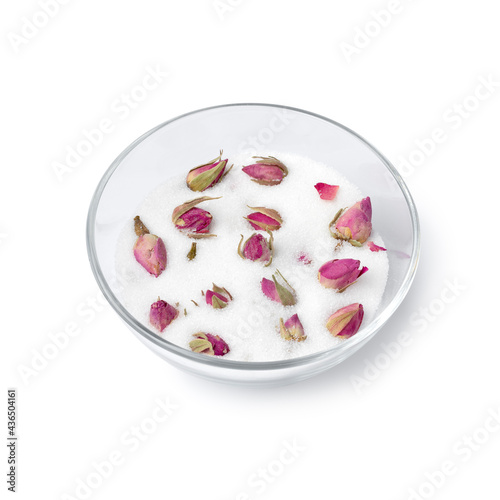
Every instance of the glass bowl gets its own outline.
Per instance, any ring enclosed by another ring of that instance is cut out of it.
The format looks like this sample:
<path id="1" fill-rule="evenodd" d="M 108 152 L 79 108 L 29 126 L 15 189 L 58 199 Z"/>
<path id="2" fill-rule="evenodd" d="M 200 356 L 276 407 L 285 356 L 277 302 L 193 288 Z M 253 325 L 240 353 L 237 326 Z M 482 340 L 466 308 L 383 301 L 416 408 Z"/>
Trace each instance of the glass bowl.
<path id="1" fill-rule="evenodd" d="M 176 367 L 211 380 L 245 385 L 269 385 L 294 382 L 314 376 L 336 365 L 357 351 L 377 333 L 395 311 L 407 293 L 415 275 L 419 253 L 419 226 L 417 212 L 411 196 L 399 173 L 376 149 L 353 131 L 325 117 L 299 109 L 279 105 L 257 104 L 230 104 L 198 110 L 170 120 L 145 133 L 120 154 L 105 173 L 97 188 L 90 205 L 87 224 L 87 249 L 92 270 L 100 288 L 112 307 L 133 333 L 154 352 Z M 374 222 L 387 247 L 390 268 L 386 288 L 375 318 L 360 329 L 356 335 L 326 351 L 288 360 L 261 362 L 244 362 L 197 354 L 171 343 L 143 325 L 130 314 L 120 301 L 121 278 L 115 270 L 115 255 L 119 234 L 135 215 L 136 208 L 155 187 L 168 181 L 170 177 L 184 172 L 187 165 L 199 165 L 202 158 L 211 158 L 215 147 L 223 146 L 226 158 L 242 152 L 255 152 L 268 149 L 301 155 L 332 166 L 371 198 L 374 209 Z"/>

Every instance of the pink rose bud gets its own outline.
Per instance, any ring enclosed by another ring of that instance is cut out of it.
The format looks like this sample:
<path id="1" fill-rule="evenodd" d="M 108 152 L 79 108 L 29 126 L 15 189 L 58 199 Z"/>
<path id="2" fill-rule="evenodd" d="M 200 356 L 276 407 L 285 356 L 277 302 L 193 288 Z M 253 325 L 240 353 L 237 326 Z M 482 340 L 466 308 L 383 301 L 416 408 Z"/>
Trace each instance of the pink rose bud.
<path id="1" fill-rule="evenodd" d="M 280 317 L 280 333 L 282 338 L 286 340 L 293 340 L 299 342 L 304 341 L 307 337 L 304 332 L 304 329 L 299 319 L 297 314 L 295 314 L 285 322 Z"/>
<path id="2" fill-rule="evenodd" d="M 207 211 L 196 207 L 189 210 L 178 218 L 176 224 L 177 228 L 183 231 L 188 231 L 196 233 L 208 233 L 208 227 L 212 220 L 212 215 Z"/>
<path id="3" fill-rule="evenodd" d="M 338 337 L 346 339 L 351 337 L 358 332 L 362 322 L 364 314 L 363 307 L 361 304 L 355 303 L 336 311 L 328 320 L 326 326 L 332 335 Z"/>
<path id="4" fill-rule="evenodd" d="M 318 192 L 321 199 L 326 200 L 333 200 L 336 196 L 340 186 L 326 184 L 324 183 L 318 183 L 314 186 Z"/>
<path id="5" fill-rule="evenodd" d="M 172 216 L 172 220 L 177 229 L 186 233 L 188 237 L 197 239 L 202 238 L 212 237 L 217 235 L 210 234 L 208 228 L 212 220 L 212 216 L 209 212 L 196 207 L 196 205 L 205 201 L 219 199 L 220 198 L 202 197 L 185 203 L 175 208 Z"/>
<path id="6" fill-rule="evenodd" d="M 277 270 L 276 274 L 272 276 L 272 281 L 263 277 L 261 283 L 261 287 L 263 292 L 268 298 L 285 306 L 296 305 L 296 296 L 295 291 L 289 284 L 282 274 Z M 282 283 L 278 282 L 277 277 L 279 278 Z"/>
<path id="7" fill-rule="evenodd" d="M 256 163 L 243 167 L 243 171 L 252 178 L 252 181 L 262 185 L 277 185 L 281 183 L 284 178 L 288 175 L 288 168 L 280 161 L 273 157 L 259 157 L 253 157 L 259 159 Z"/>
<path id="8" fill-rule="evenodd" d="M 251 209 L 256 211 L 245 218 L 255 230 L 268 231 L 272 231 L 280 229 L 282 223 L 282 219 L 280 215 L 276 210 L 270 209 L 263 207 L 248 207 Z"/>
<path id="9" fill-rule="evenodd" d="M 168 325 L 169 326 L 177 317 L 179 313 L 174 307 L 170 305 L 165 301 L 158 298 L 158 301 L 152 304 L 150 310 L 150 323 L 157 329 L 162 333 Z"/>
<path id="10" fill-rule="evenodd" d="M 376 245 L 374 242 L 370 241 L 367 244 L 367 245 L 371 252 L 387 251 L 387 249 L 383 247 Z"/>
<path id="11" fill-rule="evenodd" d="M 312 260 L 309 256 L 309 255 L 304 252 L 301 252 L 297 257 L 297 261 L 302 264 L 307 265 L 308 265 L 312 264 Z"/>
<path id="12" fill-rule="evenodd" d="M 222 309 L 226 307 L 230 301 L 234 300 L 233 299 L 230 293 L 224 288 L 219 287 L 213 283 L 213 290 L 207 290 L 205 295 L 206 299 L 206 303 L 211 306 L 215 309 Z"/>
<path id="13" fill-rule="evenodd" d="M 232 166 L 225 172 L 225 170 L 228 160 L 222 160 L 222 149 L 219 157 L 213 160 L 208 163 L 194 168 L 188 173 L 186 181 L 189 188 L 194 191 L 203 191 L 215 185 L 231 170 Z"/>
<path id="14" fill-rule="evenodd" d="M 148 272 L 156 277 L 158 277 L 166 267 L 167 261 L 167 253 L 163 240 L 157 236 L 149 233 L 148 229 L 142 222 L 139 216 L 134 217 L 135 232 L 138 237 L 133 248 L 134 255 L 138 263 L 142 265 Z"/>
<path id="15" fill-rule="evenodd" d="M 261 234 L 255 233 L 242 244 L 244 237 L 242 234 L 238 249 L 238 254 L 244 259 L 266 263 L 266 267 L 271 264 L 273 256 L 273 234 L 269 231 L 267 232 L 270 236 L 269 243 Z"/>
<path id="16" fill-rule="evenodd" d="M 318 276 L 319 282 L 326 288 L 336 289 L 340 293 L 353 284 L 362 275 L 368 271 L 368 267 L 363 267 L 360 271 L 359 267 L 361 261 L 352 259 L 336 259 L 326 263 L 319 269 Z"/>
<path id="17" fill-rule="evenodd" d="M 371 218 L 372 220 L 372 210 L 370 198 L 368 197 L 355 204 L 346 211 L 340 210 L 330 224 L 330 230 L 333 237 L 337 239 L 346 240 L 354 246 L 360 246 L 369 238 L 372 228 Z M 331 229 L 334 224 L 335 226 L 334 230 Z"/>
<path id="18" fill-rule="evenodd" d="M 230 351 L 229 347 L 226 342 L 217 335 L 214 335 L 207 333 L 200 332 L 192 336 L 195 337 L 195 340 L 191 341 L 189 345 L 193 352 L 201 353 L 209 355 L 222 356 L 226 354 Z"/>

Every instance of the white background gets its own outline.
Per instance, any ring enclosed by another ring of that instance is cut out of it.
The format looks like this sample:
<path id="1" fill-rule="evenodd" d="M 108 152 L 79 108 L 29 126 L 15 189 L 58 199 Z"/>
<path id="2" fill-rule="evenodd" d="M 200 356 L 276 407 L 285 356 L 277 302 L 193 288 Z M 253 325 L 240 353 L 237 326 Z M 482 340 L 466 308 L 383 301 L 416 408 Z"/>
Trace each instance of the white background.
<path id="1" fill-rule="evenodd" d="M 500 431 L 487 416 L 500 408 L 499 379 L 498 274 L 498 194 L 500 87 L 498 10 L 493 0 L 457 1 L 403 0 L 387 26 L 373 25 L 373 13 L 388 8 L 389 1 L 222 0 L 229 8 L 217 12 L 211 0 L 69 1 L 43 26 L 21 40 L 23 26 L 41 10 L 35 0 L 2 3 L 2 25 L 0 233 L 3 386 L 18 389 L 18 499 L 84 498 L 75 488 L 94 471 L 92 463 L 105 461 L 115 451 L 124 459 L 88 498 L 207 499 L 282 498 L 409 499 L 413 488 L 421 498 L 459 499 L 499 497 Z M 160 122 L 201 107 L 232 102 L 270 102 L 303 108 L 329 117 L 351 127 L 380 149 L 402 172 L 419 208 L 422 228 L 422 258 L 417 278 L 405 302 L 379 335 L 348 361 L 315 379 L 282 388 L 244 389 L 209 383 L 180 372 L 151 353 L 135 339 L 109 307 L 93 302 L 99 293 L 88 264 L 85 243 L 85 219 L 91 195 L 108 165 L 131 141 Z M 52 167 L 105 117 L 115 126 L 78 166 L 58 179 Z M 121 436 L 153 415 L 157 397 L 168 398 L 179 407 L 134 450 Z M 35 375 L 22 377 L 20 371 L 69 323 L 76 323 L 81 332 Z M 170 73 L 134 110 L 117 112 L 115 101 L 142 81 L 149 66 Z M 417 167 L 402 166 L 420 141 L 430 138 L 437 127 L 447 136 Z M 498 83 L 480 103 L 472 99 L 481 77 Z M 277 464 L 286 440 L 302 449 L 290 464 Z M 380 355 L 405 331 L 411 342 L 390 358 Z M 360 32 L 369 24 L 370 39 L 349 59 L 344 43 L 363 42 Z M 271 466 L 270 482 L 255 483 L 255 475 Z M 465 99 L 471 111 L 465 119 L 453 119 Z M 446 460 L 455 466 L 449 477 L 436 474 Z M 467 434 L 482 442 L 464 444 Z M 440 487 L 425 485 L 429 474 Z M 4 409 L 1 433 L 7 435 Z"/>

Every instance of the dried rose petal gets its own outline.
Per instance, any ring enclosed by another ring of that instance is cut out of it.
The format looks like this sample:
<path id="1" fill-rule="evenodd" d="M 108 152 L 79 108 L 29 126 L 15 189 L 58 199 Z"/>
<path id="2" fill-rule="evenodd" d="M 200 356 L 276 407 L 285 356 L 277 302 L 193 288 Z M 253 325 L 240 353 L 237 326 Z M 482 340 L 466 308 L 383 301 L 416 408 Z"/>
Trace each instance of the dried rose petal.
<path id="1" fill-rule="evenodd" d="M 372 220 L 372 210 L 370 198 L 368 197 L 355 204 L 345 212 L 339 211 L 333 220 L 330 224 L 330 230 L 333 237 L 337 239 L 346 240 L 354 246 L 360 246 L 369 238 L 372 228 L 371 218 Z M 336 227 L 332 230 L 332 226 Z"/>
<path id="2" fill-rule="evenodd" d="M 272 276 L 272 281 L 265 278 L 262 279 L 261 284 L 262 291 L 268 298 L 285 306 L 296 305 L 296 296 L 295 291 L 289 284 L 282 274 L 277 270 L 276 274 Z M 278 277 L 282 283 L 278 282 L 277 277 Z"/>
<path id="3" fill-rule="evenodd" d="M 255 156 L 260 160 L 253 164 L 243 167 L 243 171 L 252 178 L 252 181 L 262 185 L 276 185 L 281 183 L 284 178 L 288 175 L 288 168 L 280 161 L 273 157 L 261 157 Z"/>
<path id="4" fill-rule="evenodd" d="M 295 314 L 285 322 L 280 317 L 280 333 L 282 338 L 286 340 L 293 340 L 299 342 L 304 341 L 307 337 L 304 332 L 304 329 L 299 319 L 297 314 Z"/>
<path id="5" fill-rule="evenodd" d="M 318 276 L 319 282 L 325 287 L 335 289 L 340 292 L 342 292 L 354 283 L 362 275 L 368 271 L 367 266 L 359 270 L 360 262 L 361 261 L 352 259 L 336 259 L 326 263 L 319 269 Z"/>
<path id="6" fill-rule="evenodd" d="M 217 335 L 214 335 L 207 333 L 200 332 L 192 336 L 195 337 L 195 340 L 191 341 L 189 345 L 193 352 L 201 353 L 209 355 L 222 356 L 226 354 L 230 351 L 229 347 L 226 342 Z"/>
<path id="7" fill-rule="evenodd" d="M 318 183 L 314 186 L 318 192 L 321 199 L 326 200 L 333 200 L 336 196 L 340 186 L 326 184 L 324 183 Z"/>
<path id="8" fill-rule="evenodd" d="M 270 236 L 269 243 L 261 234 L 255 233 L 242 244 L 244 237 L 242 234 L 238 249 L 238 254 L 244 259 L 266 263 L 266 267 L 271 264 L 273 256 L 273 234 L 269 231 L 267 232 Z"/>
<path id="9" fill-rule="evenodd" d="M 306 265 L 310 265 L 312 263 L 312 259 L 309 256 L 309 255 L 303 252 L 304 253 L 300 253 L 297 257 L 297 261 L 302 264 Z"/>
<path id="10" fill-rule="evenodd" d="M 370 241 L 366 243 L 368 247 L 372 252 L 387 251 L 387 249 L 383 247 L 376 245 L 374 242 Z"/>
<path id="11" fill-rule="evenodd" d="M 172 321 L 176 319 L 179 313 L 177 309 L 169 304 L 165 301 L 158 298 L 158 301 L 152 304 L 150 310 L 150 323 L 157 329 L 162 333 L 165 329 Z"/>
<path id="12" fill-rule="evenodd" d="M 248 207 L 251 209 L 256 211 L 245 218 L 255 230 L 268 231 L 272 231 L 280 229 L 281 225 L 283 221 L 280 215 L 276 210 L 270 209 L 263 207 Z"/>
<path id="13" fill-rule="evenodd" d="M 232 166 L 225 172 L 225 170 L 228 160 L 222 160 L 222 151 L 221 149 L 220 156 L 206 164 L 191 169 L 187 176 L 186 182 L 189 188 L 194 191 L 203 191 L 215 185 L 231 170 Z"/>
<path id="14" fill-rule="evenodd" d="M 273 301 L 281 303 L 281 301 L 276 288 L 274 281 L 264 278 L 263 278 L 261 282 L 261 287 L 262 291 L 267 297 Z"/>
<path id="15" fill-rule="evenodd" d="M 363 305 L 355 303 L 336 311 L 327 321 L 326 326 L 332 335 L 338 337 L 346 339 L 351 337 L 358 332 L 362 322 L 364 314 Z"/>
<path id="16" fill-rule="evenodd" d="M 172 215 L 172 220 L 177 229 L 186 233 L 189 237 L 198 239 L 216 236 L 208 232 L 208 228 L 212 220 L 212 216 L 209 212 L 196 207 L 201 202 L 218 199 L 221 197 L 214 198 L 204 196 L 187 202 L 175 208 Z"/>
<path id="17" fill-rule="evenodd" d="M 135 231 L 138 237 L 133 248 L 134 255 L 138 263 L 142 265 L 148 272 L 156 277 L 158 277 L 166 267 L 167 261 L 167 253 L 163 240 L 157 236 L 149 233 L 148 228 L 144 225 L 139 216 L 135 216 L 134 221 Z"/>
<path id="18" fill-rule="evenodd" d="M 211 306 L 215 309 L 221 309 L 226 307 L 229 302 L 233 300 L 231 295 L 226 289 L 213 284 L 213 290 L 207 290 L 205 295 L 206 299 L 206 303 Z"/>

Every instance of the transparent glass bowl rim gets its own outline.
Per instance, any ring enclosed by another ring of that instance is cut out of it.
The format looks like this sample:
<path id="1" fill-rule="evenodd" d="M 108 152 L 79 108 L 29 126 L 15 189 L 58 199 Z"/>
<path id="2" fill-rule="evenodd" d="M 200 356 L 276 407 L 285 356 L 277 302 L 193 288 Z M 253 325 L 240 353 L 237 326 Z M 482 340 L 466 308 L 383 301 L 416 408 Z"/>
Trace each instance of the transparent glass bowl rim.
<path id="1" fill-rule="evenodd" d="M 126 148 L 113 162 L 104 174 L 97 187 L 90 204 L 87 221 L 86 239 L 88 256 L 93 274 L 102 292 L 112 307 L 127 325 L 146 339 L 159 347 L 188 360 L 198 363 L 230 369 L 250 371 L 274 370 L 295 367 L 308 364 L 315 361 L 344 355 L 351 350 L 355 353 L 357 345 L 363 343 L 384 325 L 400 305 L 407 293 L 413 281 L 418 264 L 420 249 L 420 231 L 418 214 L 412 196 L 398 171 L 378 150 L 356 132 L 337 122 L 321 115 L 298 108 L 288 106 L 263 103 L 233 103 L 207 107 L 183 114 L 158 125 L 141 136 Z M 412 223 L 413 243 L 409 267 L 403 282 L 396 295 L 383 311 L 370 323 L 364 327 L 354 336 L 327 350 L 292 359 L 255 362 L 227 360 L 221 357 L 201 355 L 171 343 L 155 334 L 133 317 L 121 304 L 109 286 L 102 272 L 98 259 L 95 244 L 95 223 L 100 199 L 108 182 L 125 157 L 148 137 L 164 127 L 185 117 L 212 110 L 234 107 L 246 107 L 244 106 L 283 109 L 304 114 L 329 123 L 340 128 L 356 137 L 369 148 L 381 161 L 391 174 L 402 191 L 409 209 Z"/>

